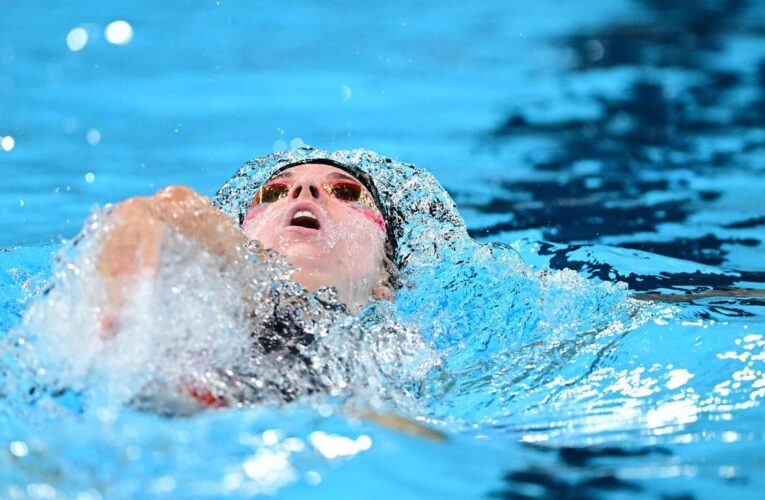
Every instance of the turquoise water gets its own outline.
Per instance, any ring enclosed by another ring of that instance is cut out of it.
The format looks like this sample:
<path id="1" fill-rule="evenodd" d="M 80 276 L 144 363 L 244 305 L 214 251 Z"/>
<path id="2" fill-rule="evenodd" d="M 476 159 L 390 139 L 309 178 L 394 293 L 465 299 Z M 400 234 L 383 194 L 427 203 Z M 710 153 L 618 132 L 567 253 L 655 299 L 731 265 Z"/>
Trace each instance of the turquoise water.
<path id="1" fill-rule="evenodd" d="M 423 498 L 759 497 L 765 465 L 763 422 L 765 322 L 763 316 L 765 209 L 762 201 L 765 136 L 765 44 L 762 31 L 763 6 L 755 2 L 707 2 L 690 8 L 679 2 L 594 2 L 573 6 L 541 1 L 533 5 L 389 2 L 385 4 L 227 2 L 64 6 L 0 0 L 0 137 L 13 136 L 13 147 L 0 153 L 6 183 L 0 188 L 2 331 L 10 333 L 50 275 L 54 254 L 78 232 L 92 207 L 180 182 L 212 196 L 245 159 L 307 143 L 329 149 L 364 147 L 428 168 L 454 198 L 473 238 L 508 246 L 459 246 L 432 266 L 414 267 L 418 288 L 402 292 L 396 306 L 398 318 L 417 325 L 441 359 L 441 370 L 425 376 L 419 403 L 406 414 L 446 433 L 443 443 L 411 436 L 347 416 L 336 401 L 272 408 L 225 410 L 172 419 L 114 404 L 108 395 L 44 392 L 20 397 L 50 373 L 26 377 L 7 349 L 2 359 L 3 393 L 15 396 L 0 400 L 0 492 L 2 497 L 243 497 L 262 492 L 284 498 L 345 496 Z M 126 45 L 109 44 L 103 29 L 119 18 L 130 23 L 134 36 Z M 627 299 L 634 294 L 696 295 L 683 302 L 648 304 Z M 81 26 L 89 37 L 81 51 L 69 50 L 66 35 Z M 573 269 L 539 276 L 525 271 Z"/>

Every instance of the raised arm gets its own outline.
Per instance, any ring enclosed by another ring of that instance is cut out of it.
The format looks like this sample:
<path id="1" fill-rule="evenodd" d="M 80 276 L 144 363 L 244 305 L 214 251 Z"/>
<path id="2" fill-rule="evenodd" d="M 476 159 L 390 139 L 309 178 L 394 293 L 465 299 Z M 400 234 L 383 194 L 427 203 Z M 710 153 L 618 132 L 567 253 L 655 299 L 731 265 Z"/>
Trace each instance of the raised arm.
<path id="1" fill-rule="evenodd" d="M 107 232 L 97 264 L 98 274 L 107 279 L 106 300 L 101 330 L 103 337 L 115 334 L 117 313 L 124 303 L 125 293 L 134 279 L 149 279 L 154 276 L 160 263 L 161 252 L 166 236 L 173 231 L 196 240 L 203 249 L 215 254 L 234 259 L 247 241 L 235 222 L 218 210 L 203 196 L 188 187 L 170 186 L 159 191 L 152 196 L 131 198 L 115 206 L 109 215 Z"/>

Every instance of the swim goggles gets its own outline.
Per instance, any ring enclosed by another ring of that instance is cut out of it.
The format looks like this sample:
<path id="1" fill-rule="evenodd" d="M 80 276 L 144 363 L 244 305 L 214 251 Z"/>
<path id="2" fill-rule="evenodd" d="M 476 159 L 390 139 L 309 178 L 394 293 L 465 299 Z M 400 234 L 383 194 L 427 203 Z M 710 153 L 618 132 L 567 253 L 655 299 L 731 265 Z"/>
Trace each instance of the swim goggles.
<path id="1" fill-rule="evenodd" d="M 330 196 L 340 201 L 353 204 L 363 208 L 371 209 L 380 212 L 372 197 L 360 183 L 348 180 L 339 179 L 325 182 L 319 185 Z M 293 183 L 288 180 L 279 179 L 270 181 L 261 187 L 256 193 L 253 202 L 253 206 L 272 203 L 280 200 L 286 197 L 292 188 Z"/>

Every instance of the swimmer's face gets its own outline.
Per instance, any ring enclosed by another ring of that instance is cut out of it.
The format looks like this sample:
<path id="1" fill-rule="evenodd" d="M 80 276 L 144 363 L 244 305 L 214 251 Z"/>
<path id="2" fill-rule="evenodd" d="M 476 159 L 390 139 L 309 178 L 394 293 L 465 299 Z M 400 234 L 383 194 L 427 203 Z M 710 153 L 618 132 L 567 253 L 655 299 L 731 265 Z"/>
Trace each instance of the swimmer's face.
<path id="1" fill-rule="evenodd" d="M 312 292 L 325 285 L 337 288 L 339 299 L 355 311 L 360 311 L 371 297 L 389 297 L 393 293 L 387 286 L 387 275 L 383 264 L 386 235 L 384 220 L 371 195 L 361 183 L 345 171 L 332 166 L 320 164 L 304 164 L 288 169 L 273 177 L 259 190 L 242 224 L 243 231 L 248 238 L 260 241 L 265 247 L 284 255 L 296 269 L 295 280 Z"/>

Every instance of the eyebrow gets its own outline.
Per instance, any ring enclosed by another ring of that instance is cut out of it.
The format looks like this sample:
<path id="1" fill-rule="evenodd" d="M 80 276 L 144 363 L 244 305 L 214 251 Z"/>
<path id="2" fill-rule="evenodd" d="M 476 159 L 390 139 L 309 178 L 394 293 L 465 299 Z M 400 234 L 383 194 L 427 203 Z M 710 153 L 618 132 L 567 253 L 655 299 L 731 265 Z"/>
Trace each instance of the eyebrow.
<path id="1" fill-rule="evenodd" d="M 329 174 L 328 174 L 327 178 L 332 179 L 344 179 L 351 180 L 358 183 L 359 181 L 355 178 L 349 175 L 344 174 L 339 172 L 333 172 Z"/>
<path id="2" fill-rule="evenodd" d="M 327 179 L 344 179 L 353 181 L 358 183 L 359 181 L 355 178 L 349 175 L 343 173 L 337 172 L 332 172 L 327 175 Z M 270 180 L 285 178 L 289 178 L 293 177 L 292 172 L 287 171 L 274 175 Z"/>
<path id="3" fill-rule="evenodd" d="M 288 178 L 293 176 L 293 174 L 292 173 L 288 171 L 285 171 L 283 172 L 273 176 L 270 180 L 281 178 Z"/>

